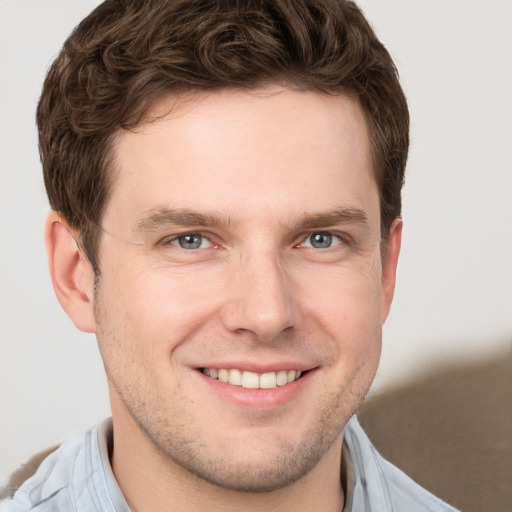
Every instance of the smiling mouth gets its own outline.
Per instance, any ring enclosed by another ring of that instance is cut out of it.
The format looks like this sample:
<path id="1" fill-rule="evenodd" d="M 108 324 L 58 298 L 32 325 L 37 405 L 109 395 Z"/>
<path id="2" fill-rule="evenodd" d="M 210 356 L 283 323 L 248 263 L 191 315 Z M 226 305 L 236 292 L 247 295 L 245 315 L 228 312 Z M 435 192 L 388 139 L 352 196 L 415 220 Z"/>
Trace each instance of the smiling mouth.
<path id="1" fill-rule="evenodd" d="M 236 386 L 240 386 L 249 389 L 273 389 L 279 386 L 285 386 L 299 379 L 305 372 L 298 370 L 286 370 L 276 371 L 259 374 L 254 372 L 235 369 L 225 369 L 203 368 L 202 373 L 213 379 Z"/>

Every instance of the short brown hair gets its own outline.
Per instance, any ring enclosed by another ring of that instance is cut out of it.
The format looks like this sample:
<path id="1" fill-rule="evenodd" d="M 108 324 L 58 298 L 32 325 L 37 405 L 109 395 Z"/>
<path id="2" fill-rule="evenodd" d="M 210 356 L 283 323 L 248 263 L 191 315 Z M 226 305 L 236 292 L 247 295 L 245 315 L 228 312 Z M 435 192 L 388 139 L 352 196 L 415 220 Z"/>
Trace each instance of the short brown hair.
<path id="1" fill-rule="evenodd" d="M 380 194 L 382 237 L 386 238 L 392 221 L 401 214 L 401 194 L 409 141 L 409 119 L 407 105 L 393 61 L 354 2 L 339 0 L 106 0 L 76 27 L 48 72 L 37 111 L 40 151 L 46 188 L 51 206 L 79 230 L 82 244 L 95 272 L 99 272 L 97 254 L 101 220 L 108 199 L 111 182 L 111 143 L 116 130 L 133 128 L 142 121 L 156 98 L 171 91 L 251 88 L 276 83 L 334 94 L 353 94 L 365 112 L 370 132 L 375 172 Z"/>

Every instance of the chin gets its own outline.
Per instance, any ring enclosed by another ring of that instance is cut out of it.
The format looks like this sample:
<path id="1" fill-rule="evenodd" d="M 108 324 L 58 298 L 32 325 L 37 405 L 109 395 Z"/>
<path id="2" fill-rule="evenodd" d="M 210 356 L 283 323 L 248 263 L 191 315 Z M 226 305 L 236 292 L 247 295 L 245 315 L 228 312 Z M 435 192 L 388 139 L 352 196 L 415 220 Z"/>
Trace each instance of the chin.
<path id="1" fill-rule="evenodd" d="M 330 427 L 325 429 L 326 424 L 316 423 L 304 429 L 302 433 L 295 431 L 292 435 L 276 432 L 274 428 L 245 433 L 238 436 L 226 428 L 220 439 L 213 443 L 211 438 L 206 441 L 204 433 L 192 432 L 193 427 L 185 429 L 172 429 L 174 434 L 162 435 L 166 430 L 159 430 L 157 435 L 146 433 L 155 447 L 174 469 L 213 485 L 227 490 L 252 493 L 267 493 L 289 486 L 300 480 L 313 470 L 330 449 L 337 452 L 334 456 L 341 459 L 341 440 L 346 418 L 342 415 L 336 415 L 336 407 L 331 414 L 326 413 L 323 418 Z"/>
<path id="2" fill-rule="evenodd" d="M 174 461 L 187 471 L 202 480 L 221 488 L 238 492 L 257 493 L 268 493 L 288 486 L 298 481 L 310 472 L 318 463 L 326 451 L 323 447 L 293 446 L 283 447 L 276 453 L 269 455 L 270 451 L 266 445 L 264 451 L 256 455 L 248 453 L 237 453 L 233 452 L 222 456 L 207 456 L 204 452 L 193 454 L 188 458 Z"/>

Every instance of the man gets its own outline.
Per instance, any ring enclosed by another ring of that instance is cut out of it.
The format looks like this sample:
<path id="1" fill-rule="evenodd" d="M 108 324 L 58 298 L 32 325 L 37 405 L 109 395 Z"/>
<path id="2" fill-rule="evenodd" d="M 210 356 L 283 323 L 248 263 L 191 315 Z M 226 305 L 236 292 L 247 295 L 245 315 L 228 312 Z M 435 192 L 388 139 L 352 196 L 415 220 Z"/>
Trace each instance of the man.
<path id="1" fill-rule="evenodd" d="M 401 238 L 400 196 L 408 148 L 408 116 L 406 102 L 390 57 L 354 3 L 338 0 L 204 1 L 194 0 L 106 0 L 75 29 L 48 74 L 37 112 L 44 177 L 52 209 L 45 228 L 50 270 L 57 297 L 79 330 L 96 333 L 109 384 L 112 417 L 87 433 L 69 441 L 44 460 L 37 471 L 1 510 L 130 510 L 134 511 L 237 510 L 379 511 L 454 510 L 418 486 L 377 454 L 354 417 L 374 378 L 380 354 L 381 329 L 391 305 Z"/>

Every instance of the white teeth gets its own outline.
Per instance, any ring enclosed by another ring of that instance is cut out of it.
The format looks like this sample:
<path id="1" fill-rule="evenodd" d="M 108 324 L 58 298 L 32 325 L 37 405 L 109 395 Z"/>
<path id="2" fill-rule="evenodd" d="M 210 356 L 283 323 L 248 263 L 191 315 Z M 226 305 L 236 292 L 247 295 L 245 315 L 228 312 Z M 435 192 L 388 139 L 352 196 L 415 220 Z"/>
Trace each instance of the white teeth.
<path id="1" fill-rule="evenodd" d="M 276 382 L 278 386 L 282 386 L 287 384 L 288 382 L 287 373 L 289 372 L 285 371 L 279 371 L 277 374 L 276 378 Z"/>
<path id="2" fill-rule="evenodd" d="M 276 373 L 274 372 L 268 372 L 270 373 L 265 373 L 260 376 L 260 388 L 263 389 L 271 389 L 276 387 L 277 386 L 276 379 Z"/>
<path id="3" fill-rule="evenodd" d="M 256 389 L 260 387 L 259 379 L 259 375 L 258 374 L 253 372 L 245 371 L 244 373 L 243 371 L 242 382 L 242 387 L 252 389 Z"/>
<path id="4" fill-rule="evenodd" d="M 232 369 L 230 370 L 229 371 L 229 383 L 233 385 L 241 386 L 242 384 L 242 375 L 240 371 L 236 369 Z"/>
<path id="5" fill-rule="evenodd" d="M 301 371 L 297 370 L 270 372 L 260 374 L 248 371 L 242 371 L 238 369 L 225 369 L 205 368 L 201 371 L 206 375 L 223 382 L 250 389 L 271 389 L 288 384 L 295 381 L 302 375 Z"/>

